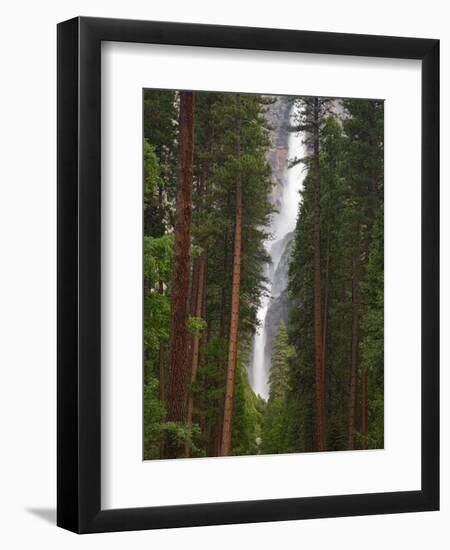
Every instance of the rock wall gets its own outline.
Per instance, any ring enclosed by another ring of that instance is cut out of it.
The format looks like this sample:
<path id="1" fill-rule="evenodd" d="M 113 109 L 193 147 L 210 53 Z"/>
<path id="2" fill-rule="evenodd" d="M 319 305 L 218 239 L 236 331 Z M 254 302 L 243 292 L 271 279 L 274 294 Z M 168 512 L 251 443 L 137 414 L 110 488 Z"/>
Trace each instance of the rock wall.
<path id="1" fill-rule="evenodd" d="M 271 127 L 270 138 L 272 145 L 268 154 L 268 161 L 272 169 L 272 177 L 273 185 L 271 201 L 276 208 L 280 208 L 283 188 L 285 184 L 288 158 L 289 133 L 290 115 L 292 103 L 287 96 L 276 96 L 275 102 L 270 105 L 266 114 L 266 117 Z"/>

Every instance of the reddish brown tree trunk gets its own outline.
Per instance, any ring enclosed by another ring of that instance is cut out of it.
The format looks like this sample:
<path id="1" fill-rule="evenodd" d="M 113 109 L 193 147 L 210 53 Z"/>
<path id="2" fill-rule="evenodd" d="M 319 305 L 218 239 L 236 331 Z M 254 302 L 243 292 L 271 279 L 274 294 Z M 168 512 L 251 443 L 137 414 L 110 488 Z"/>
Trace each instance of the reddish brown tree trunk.
<path id="1" fill-rule="evenodd" d="M 191 282 L 189 305 L 189 316 L 196 316 L 196 307 L 198 295 L 198 289 L 199 267 L 199 257 L 195 257 L 192 263 Z M 192 358 L 194 346 L 194 336 L 191 334 L 189 334 L 189 341 L 188 348 L 186 352 L 189 356 L 187 360 L 188 361 L 189 369 L 191 369 L 192 363 Z"/>
<path id="2" fill-rule="evenodd" d="M 224 235 L 223 250 L 224 248 L 223 267 L 223 280 L 224 282 L 222 286 L 221 299 L 219 334 L 221 338 L 224 338 L 226 333 L 225 327 L 226 325 L 226 313 L 227 291 L 227 287 L 225 283 L 228 278 L 228 232 L 229 230 L 227 225 L 225 228 Z M 230 203 L 230 194 L 228 191 L 227 198 L 227 210 L 229 209 Z"/>
<path id="3" fill-rule="evenodd" d="M 229 343 L 227 373 L 222 431 L 221 452 L 221 456 L 228 456 L 231 450 L 231 443 L 232 421 L 236 370 L 237 362 L 238 339 L 239 317 L 240 293 L 241 257 L 242 208 L 242 184 L 239 176 L 236 185 L 236 207 L 233 262 L 231 313 Z"/>
<path id="4" fill-rule="evenodd" d="M 149 374 L 148 369 L 146 365 L 146 363 L 149 358 L 149 350 L 144 350 L 144 382 L 145 386 L 148 383 L 149 379 Z M 144 297 L 146 297 L 150 294 L 150 290 L 149 281 L 148 279 L 144 277 Z"/>
<path id="5" fill-rule="evenodd" d="M 202 317 L 203 306 L 204 283 L 206 268 L 206 263 L 207 259 L 206 252 L 203 252 L 198 263 L 198 278 L 196 287 L 197 293 L 194 314 L 198 318 Z M 191 377 L 190 381 L 192 384 L 196 382 L 199 362 L 200 338 L 198 335 L 193 335 L 191 345 Z M 190 425 L 192 424 L 193 409 L 193 399 L 192 395 L 189 395 L 187 409 L 186 423 Z M 191 449 L 189 445 L 186 445 L 185 450 L 185 456 L 189 457 Z"/>
<path id="6" fill-rule="evenodd" d="M 327 412 L 328 389 L 328 380 L 326 364 L 327 364 L 327 342 L 328 320 L 328 311 L 329 289 L 329 272 L 330 250 L 330 229 L 328 228 L 326 257 L 325 280 L 325 292 L 323 314 L 323 328 L 322 351 L 322 377 L 323 397 L 324 419 L 324 428 L 325 434 L 327 429 L 327 417 L 326 410 Z"/>
<path id="7" fill-rule="evenodd" d="M 354 449 L 355 439 L 356 413 L 356 387 L 358 368 L 358 364 L 359 330 L 359 297 L 356 261 L 354 258 L 353 265 L 352 288 L 352 306 L 353 310 L 352 315 L 351 357 L 350 380 L 349 420 L 348 449 Z"/>
<path id="8" fill-rule="evenodd" d="M 169 345 L 169 370 L 167 394 L 167 420 L 175 422 L 185 422 L 189 367 L 187 350 L 188 342 L 188 303 L 189 285 L 192 196 L 193 140 L 194 105 L 194 94 L 190 92 L 180 92 L 180 130 L 179 167 L 177 189 L 174 256 L 173 267 L 171 305 L 171 315 Z M 176 458 L 180 451 L 177 444 L 169 437 L 165 449 L 166 458 Z"/>
<path id="9" fill-rule="evenodd" d="M 320 202 L 321 198 L 320 183 L 319 130 L 319 101 L 317 97 L 314 102 L 314 140 L 313 144 L 314 150 L 315 180 L 314 205 L 314 339 L 315 361 L 315 394 L 316 404 L 317 450 L 322 451 L 326 450 L 325 421 L 324 390 L 323 353 L 322 345 L 323 333 L 322 329 L 321 282 L 321 248 L 320 237 L 321 219 Z"/>
<path id="10" fill-rule="evenodd" d="M 164 343 L 162 337 L 159 340 L 159 399 L 164 402 L 164 386 L 165 382 L 164 369 Z M 163 284 L 162 280 L 159 280 L 159 291 L 162 295 L 164 291 Z"/>
<path id="11" fill-rule="evenodd" d="M 159 341 L 159 397 L 160 401 L 164 401 L 165 394 L 164 389 L 165 382 L 164 365 L 164 344 L 162 338 Z M 163 435 L 160 439 L 160 446 L 159 453 L 161 460 L 165 455 L 165 443 Z"/>
<path id="12" fill-rule="evenodd" d="M 364 368 L 362 371 L 362 377 L 361 384 L 362 382 L 361 393 L 361 426 L 362 444 L 362 448 L 365 449 L 367 448 L 367 444 L 366 439 L 368 432 L 368 376 L 367 369 Z"/>
<path id="13" fill-rule="evenodd" d="M 159 397 L 160 401 L 164 401 L 164 386 L 165 382 L 164 369 L 164 345 L 162 339 L 160 339 L 159 346 Z"/>
<path id="14" fill-rule="evenodd" d="M 199 263 L 199 258 L 197 257 L 193 260 L 192 272 L 191 289 L 189 310 L 191 315 L 195 315 L 196 306 L 198 290 Z"/>
<path id="15" fill-rule="evenodd" d="M 207 318 L 207 307 L 208 269 L 208 250 L 206 247 L 205 252 L 204 266 L 203 281 L 203 287 L 201 290 L 202 294 L 201 301 L 202 302 L 201 317 L 206 323 L 206 330 L 203 331 L 199 341 L 199 357 L 198 362 L 200 366 L 204 361 L 204 348 L 208 341 L 208 333 L 207 329 L 208 325 Z"/>
<path id="16" fill-rule="evenodd" d="M 215 426 L 214 435 L 214 451 L 212 456 L 221 456 L 221 451 L 222 445 L 221 447 L 222 439 L 222 423 L 220 422 Z"/>

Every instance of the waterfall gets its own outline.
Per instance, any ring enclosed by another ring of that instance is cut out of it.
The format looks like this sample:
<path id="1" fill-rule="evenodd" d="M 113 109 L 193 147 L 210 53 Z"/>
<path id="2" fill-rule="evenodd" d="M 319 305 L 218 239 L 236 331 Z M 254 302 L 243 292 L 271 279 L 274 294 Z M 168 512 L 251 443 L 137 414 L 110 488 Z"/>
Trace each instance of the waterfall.
<path id="1" fill-rule="evenodd" d="M 257 315 L 259 327 L 255 336 L 250 376 L 250 380 L 253 390 L 266 400 L 269 393 L 269 385 L 268 381 L 271 365 L 271 356 L 272 341 L 268 341 L 269 336 L 273 341 L 274 330 L 269 331 L 267 324 L 269 310 L 276 305 L 276 300 L 286 299 L 287 295 L 288 265 L 289 261 L 284 261 L 284 255 L 289 254 L 297 217 L 299 204 L 301 199 L 300 192 L 304 176 L 303 165 L 299 164 L 288 169 L 288 161 L 305 156 L 305 147 L 302 142 L 302 136 L 298 133 L 288 133 L 287 142 L 287 156 L 284 160 L 280 178 L 282 187 L 280 195 L 274 204 L 277 209 L 272 218 L 269 230 L 272 238 L 265 242 L 265 247 L 271 261 L 265 266 L 265 275 L 268 282 L 267 293 L 263 296 Z M 277 326 L 282 317 L 280 315 L 281 305 L 273 316 Z M 290 109 L 290 120 L 294 124 L 295 106 Z"/>

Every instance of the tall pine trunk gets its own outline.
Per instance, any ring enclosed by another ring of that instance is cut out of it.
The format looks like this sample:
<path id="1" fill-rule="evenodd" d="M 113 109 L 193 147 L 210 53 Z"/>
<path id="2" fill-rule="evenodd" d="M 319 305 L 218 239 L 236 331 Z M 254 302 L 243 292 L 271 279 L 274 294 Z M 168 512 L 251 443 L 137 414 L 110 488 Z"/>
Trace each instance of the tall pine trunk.
<path id="1" fill-rule="evenodd" d="M 325 278 L 325 291 L 323 313 L 323 327 L 322 350 L 322 377 L 323 399 L 324 419 L 324 431 L 327 432 L 327 416 L 328 386 L 327 367 L 326 369 L 327 361 L 327 349 L 328 341 L 327 343 L 328 329 L 328 313 L 329 291 L 329 274 L 330 252 L 330 229 L 328 226 L 327 237 L 326 257 Z"/>
<path id="2" fill-rule="evenodd" d="M 165 382 L 164 369 L 164 342 L 162 337 L 159 340 L 159 397 L 160 401 L 164 401 L 164 386 Z M 160 278 L 159 283 L 159 293 L 162 294 L 164 293 L 164 289 L 162 280 Z"/>
<path id="3" fill-rule="evenodd" d="M 361 430 L 361 445 L 362 449 L 367 449 L 368 422 L 369 387 L 368 380 L 368 372 L 366 366 L 361 366 Z M 376 217 L 377 202 L 378 196 L 378 188 L 376 175 L 374 173 L 369 181 L 367 190 L 368 194 L 367 217 L 368 219 L 372 220 L 371 230 L 373 228 L 373 221 Z M 370 245 L 369 238 L 366 238 L 365 243 L 365 257 L 368 258 Z M 371 148 L 376 147 L 376 142 L 370 137 L 369 142 Z M 367 302 L 364 301 L 362 315 L 364 315 L 367 311 Z M 363 334 L 360 339 L 363 339 L 367 334 Z M 374 121 L 372 121 L 372 128 L 374 124 Z"/>
<path id="4" fill-rule="evenodd" d="M 169 346 L 169 370 L 167 394 L 167 421 L 172 422 L 185 422 L 189 369 L 187 349 L 189 340 L 188 325 L 188 306 L 189 284 L 192 201 L 193 139 L 194 107 L 194 92 L 180 92 L 180 127 L 179 166 L 177 188 L 174 255 L 171 294 L 171 312 Z M 165 458 L 176 458 L 180 453 L 179 445 L 169 436 L 165 446 Z"/>
<path id="5" fill-rule="evenodd" d="M 233 264 L 230 329 L 229 340 L 227 373 L 225 395 L 223 424 L 222 428 L 221 455 L 225 456 L 229 455 L 231 448 L 232 420 L 237 362 L 239 320 L 240 294 L 241 264 L 241 241 L 243 208 L 242 205 L 242 183 L 240 175 L 238 173 L 236 184 L 236 199 L 235 222 Z M 238 148 L 237 153 L 238 163 L 240 160 L 240 141 L 238 141 Z M 240 126 L 237 131 L 240 135 Z"/>
<path id="6" fill-rule="evenodd" d="M 320 207 L 321 195 L 320 185 L 321 185 L 320 167 L 319 134 L 319 98 L 314 98 L 314 112 L 313 139 L 315 178 L 314 199 L 314 339 L 315 361 L 315 394 L 316 404 L 317 450 L 322 451 L 326 450 L 325 421 L 324 386 L 323 355 L 322 345 L 323 345 L 321 293 L 321 211 Z"/>
<path id="7" fill-rule="evenodd" d="M 224 231 L 223 250 L 224 250 L 223 263 L 223 280 L 224 282 L 222 286 L 221 297 L 219 329 L 219 334 L 221 338 L 225 338 L 226 332 L 226 320 L 227 298 L 227 287 L 225 283 L 228 279 L 228 266 L 229 260 L 228 256 L 229 240 L 229 229 L 227 224 Z M 227 197 L 227 212 L 229 211 L 231 198 L 228 190 Z"/>
<path id="8" fill-rule="evenodd" d="M 363 449 L 367 449 L 367 442 L 366 440 L 368 432 L 368 373 L 366 368 L 363 368 L 361 375 L 362 378 L 361 383 L 361 429 L 362 443 L 361 445 Z"/>
<path id="9" fill-rule="evenodd" d="M 350 379 L 349 417 L 348 445 L 348 449 L 354 449 L 355 441 L 356 415 L 356 390 L 358 369 L 359 349 L 359 289 L 359 284 L 357 270 L 357 258 L 358 251 L 356 251 L 353 261 L 352 290 L 352 317 L 351 340 L 351 356 Z"/>
<path id="10" fill-rule="evenodd" d="M 198 267 L 198 277 L 197 279 L 194 315 L 198 318 L 202 317 L 203 309 L 204 283 L 206 269 L 207 255 L 205 250 L 199 258 Z M 194 384 L 197 378 L 199 362 L 200 344 L 200 336 L 196 335 L 193 335 L 191 345 L 191 372 L 190 383 Z M 193 397 L 190 393 L 188 400 L 186 421 L 188 425 L 192 425 L 193 407 Z M 189 457 L 191 450 L 189 445 L 185 445 L 185 456 Z"/>
<path id="11" fill-rule="evenodd" d="M 147 385 L 149 380 L 149 369 L 147 365 L 146 367 L 146 364 L 149 358 L 149 349 L 144 349 L 144 360 L 145 358 L 144 365 L 144 385 Z M 147 297 L 150 293 L 150 286 L 149 281 L 145 276 L 144 279 L 144 297 Z"/>

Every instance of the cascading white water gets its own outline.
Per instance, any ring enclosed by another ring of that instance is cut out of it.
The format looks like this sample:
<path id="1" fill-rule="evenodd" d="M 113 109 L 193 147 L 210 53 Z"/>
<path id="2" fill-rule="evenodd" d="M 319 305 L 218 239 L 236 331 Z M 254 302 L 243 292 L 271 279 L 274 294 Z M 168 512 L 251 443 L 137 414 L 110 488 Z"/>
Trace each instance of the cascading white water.
<path id="1" fill-rule="evenodd" d="M 298 164 L 290 168 L 286 167 L 286 173 L 283 179 L 284 184 L 278 211 L 273 215 L 269 231 L 273 238 L 265 243 L 266 250 L 270 258 L 270 265 L 266 266 L 265 273 L 268 283 L 268 293 L 262 299 L 257 315 L 259 326 L 254 342 L 253 358 L 250 377 L 253 390 L 266 400 L 269 393 L 269 376 L 271 364 L 267 365 L 265 356 L 266 338 L 266 317 L 271 301 L 274 297 L 273 288 L 276 271 L 284 250 L 282 242 L 288 233 L 292 232 L 295 228 L 299 205 L 301 198 L 300 192 L 304 177 L 303 164 Z M 305 147 L 302 142 L 303 138 L 300 134 L 295 132 L 289 134 L 288 147 L 288 158 L 291 162 L 295 158 L 299 159 L 305 156 Z M 295 124 L 295 112 L 291 112 L 291 123 Z"/>

